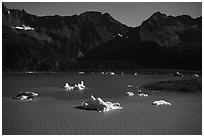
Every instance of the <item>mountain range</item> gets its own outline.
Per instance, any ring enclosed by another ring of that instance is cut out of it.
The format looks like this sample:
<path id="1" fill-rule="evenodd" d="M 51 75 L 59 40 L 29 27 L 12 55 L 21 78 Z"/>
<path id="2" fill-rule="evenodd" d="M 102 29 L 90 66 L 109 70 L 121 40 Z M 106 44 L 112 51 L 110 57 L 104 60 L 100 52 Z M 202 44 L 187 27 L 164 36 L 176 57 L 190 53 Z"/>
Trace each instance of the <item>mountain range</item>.
<path id="1" fill-rule="evenodd" d="M 2 3 L 2 65 L 3 71 L 64 71 L 80 69 L 83 70 L 100 70 L 109 69 L 113 70 L 128 69 L 155 68 L 178 69 L 202 70 L 202 17 L 195 18 L 195 19 L 187 15 L 175 16 L 168 16 L 159 12 L 154 13 L 150 18 L 142 22 L 141 26 L 135 27 L 130 27 L 117 21 L 108 13 L 104 13 L 93 11 L 87 11 L 79 15 L 67 16 L 61 16 L 57 15 L 53 16 L 38 16 L 28 13 L 24 10 L 14 9 L 9 9 Z"/>

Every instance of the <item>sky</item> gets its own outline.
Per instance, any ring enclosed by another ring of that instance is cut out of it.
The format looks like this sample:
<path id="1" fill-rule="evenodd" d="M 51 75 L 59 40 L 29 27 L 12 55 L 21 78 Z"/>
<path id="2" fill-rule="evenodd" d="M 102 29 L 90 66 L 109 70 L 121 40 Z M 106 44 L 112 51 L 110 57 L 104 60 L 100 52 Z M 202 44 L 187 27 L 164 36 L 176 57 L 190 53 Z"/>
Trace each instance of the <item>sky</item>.
<path id="1" fill-rule="evenodd" d="M 4 4 L 10 9 L 14 8 L 21 9 L 25 9 L 25 11 L 31 14 L 37 15 L 40 16 L 52 15 L 71 16 L 71 15 L 83 13 L 85 11 L 98 11 L 104 13 L 108 12 L 111 16 L 120 22 L 127 25 L 132 27 L 139 26 L 143 21 L 147 19 L 154 13 L 158 11 L 167 15 L 171 15 L 175 16 L 182 15 L 189 15 L 194 18 L 202 16 L 202 3 L 200 2 L 5 2 Z"/>

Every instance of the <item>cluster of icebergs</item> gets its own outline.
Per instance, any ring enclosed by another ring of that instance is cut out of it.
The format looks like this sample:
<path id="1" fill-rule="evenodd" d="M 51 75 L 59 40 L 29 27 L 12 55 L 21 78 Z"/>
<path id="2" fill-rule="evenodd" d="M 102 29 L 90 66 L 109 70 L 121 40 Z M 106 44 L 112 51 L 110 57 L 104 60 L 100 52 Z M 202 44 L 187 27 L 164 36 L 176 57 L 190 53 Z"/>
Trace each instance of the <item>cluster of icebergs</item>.
<path id="1" fill-rule="evenodd" d="M 148 94 L 141 93 L 142 91 L 138 89 L 139 94 L 138 95 L 138 96 L 143 97 L 148 97 Z M 129 91 L 125 93 L 129 96 L 134 96 L 135 94 L 133 92 Z M 131 88 L 133 86 L 130 84 L 128 84 L 128 87 Z M 138 87 L 137 86 L 137 88 L 138 88 Z"/>
<path id="2" fill-rule="evenodd" d="M 25 26 L 24 23 L 22 27 L 18 26 L 14 27 L 11 28 L 22 30 L 33 30 L 35 29 L 28 26 Z"/>
<path id="3" fill-rule="evenodd" d="M 106 74 L 115 75 L 115 72 L 101 72 L 102 75 Z"/>
<path id="4" fill-rule="evenodd" d="M 158 100 L 160 101 L 155 101 L 151 103 L 154 105 L 158 105 L 156 106 L 165 105 L 170 105 L 172 104 L 168 102 L 163 100 Z M 142 90 L 138 89 L 138 93 L 139 91 L 138 96 L 143 97 L 148 97 L 148 94 L 142 93 Z M 129 96 L 134 96 L 135 94 L 133 92 L 129 91 L 125 93 Z M 128 86 L 130 89 L 132 87 L 129 83 Z M 137 86 L 137 88 L 138 88 L 138 87 Z"/>
<path id="5" fill-rule="evenodd" d="M 130 91 L 129 91 L 125 93 L 129 96 L 134 96 L 134 93 Z"/>
<path id="6" fill-rule="evenodd" d="M 39 96 L 38 95 L 38 93 L 32 92 L 19 92 L 21 93 L 16 96 L 12 98 L 22 100 L 28 101 L 32 101 L 34 98 L 35 97 Z"/>
<path id="7" fill-rule="evenodd" d="M 81 109 L 90 110 L 95 110 L 99 112 L 106 112 L 112 110 L 118 109 L 122 109 L 121 105 L 118 103 L 106 102 L 104 101 L 100 98 L 95 98 L 92 94 L 90 98 L 88 101 L 84 102 L 83 101 L 80 107 Z"/>
<path id="8" fill-rule="evenodd" d="M 76 84 L 73 86 L 72 86 L 67 83 L 65 83 L 64 88 L 67 90 L 81 90 L 85 89 L 84 81 L 79 82 L 81 83 Z"/>
<path id="9" fill-rule="evenodd" d="M 143 97 L 148 97 L 148 94 L 140 93 L 139 92 L 138 96 Z"/>

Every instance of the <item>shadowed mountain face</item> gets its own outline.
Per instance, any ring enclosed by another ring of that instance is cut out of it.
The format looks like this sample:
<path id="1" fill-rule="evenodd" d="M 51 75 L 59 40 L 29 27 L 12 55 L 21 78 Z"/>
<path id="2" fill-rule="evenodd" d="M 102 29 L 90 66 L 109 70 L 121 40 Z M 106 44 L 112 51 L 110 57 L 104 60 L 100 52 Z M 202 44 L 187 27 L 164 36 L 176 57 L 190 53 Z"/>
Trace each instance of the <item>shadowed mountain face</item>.
<path id="1" fill-rule="evenodd" d="M 168 16 L 156 11 L 150 18 L 143 22 L 140 26 L 130 29 L 125 35 L 119 36 L 115 39 L 101 45 L 90 52 L 84 59 L 85 60 L 122 60 L 130 60 L 135 63 L 146 68 L 152 68 L 187 69 L 200 69 L 201 71 L 202 65 L 202 21 L 201 17 L 194 19 L 187 15 L 177 16 L 178 17 Z M 105 54 L 107 56 L 102 56 Z"/>
<path id="2" fill-rule="evenodd" d="M 3 4 L 2 12 L 3 11 L 2 17 L 3 21 L 3 70 L 17 70 L 21 71 L 36 70 L 42 71 L 43 70 L 59 70 L 71 68 L 76 61 L 77 58 L 84 56 L 88 53 L 87 52 L 100 45 L 106 42 L 115 38 L 119 34 L 117 33 L 123 34 L 129 29 L 127 26 L 122 24 L 114 19 L 107 13 L 103 14 L 99 12 L 85 12 L 79 15 L 67 16 L 49 16 L 39 17 L 28 13 L 24 10 L 13 9 L 9 9 Z"/>
<path id="3" fill-rule="evenodd" d="M 197 69 L 201 69 L 202 65 L 202 17 L 194 19 L 186 15 L 174 17 L 172 16 L 167 16 L 158 12 L 153 14 L 150 18 L 145 21 L 139 26 L 134 28 L 128 27 L 115 20 L 107 13 L 103 14 L 99 12 L 85 12 L 79 15 L 67 16 L 46 16 L 40 17 L 28 13 L 24 10 L 13 9 L 9 9 L 2 3 L 2 47 L 3 71 L 64 71 L 72 69 L 95 69 L 102 68 L 129 69 L 146 67 L 161 68 L 168 68 Z"/>

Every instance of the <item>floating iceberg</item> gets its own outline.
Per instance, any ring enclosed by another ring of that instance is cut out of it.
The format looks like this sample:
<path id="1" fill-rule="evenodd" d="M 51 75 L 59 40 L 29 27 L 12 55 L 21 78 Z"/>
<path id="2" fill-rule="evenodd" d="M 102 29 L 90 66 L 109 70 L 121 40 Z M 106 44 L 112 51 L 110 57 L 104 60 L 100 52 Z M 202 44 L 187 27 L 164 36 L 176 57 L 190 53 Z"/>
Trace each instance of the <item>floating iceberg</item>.
<path id="1" fill-rule="evenodd" d="M 106 72 L 101 72 L 102 75 L 106 74 L 104 73 Z"/>
<path id="2" fill-rule="evenodd" d="M 119 38 L 120 37 L 124 37 L 122 35 L 118 33 Z"/>
<path id="3" fill-rule="evenodd" d="M 26 30 L 33 30 L 35 29 L 28 26 L 23 25 L 24 26 L 20 27 L 21 26 L 11 27 L 15 29 Z"/>
<path id="4" fill-rule="evenodd" d="M 67 83 L 66 82 L 64 88 L 67 90 L 81 90 L 85 89 L 84 81 L 81 81 L 81 83 L 76 84 L 73 86 L 71 86 Z"/>
<path id="5" fill-rule="evenodd" d="M 80 74 L 85 74 L 85 72 L 81 71 L 82 72 L 77 72 Z"/>
<path id="6" fill-rule="evenodd" d="M 32 101 L 33 98 L 38 96 L 38 94 L 34 92 L 20 92 L 20 94 L 19 94 L 15 97 L 14 98 L 14 99 L 18 99 L 28 101 Z"/>
<path id="7" fill-rule="evenodd" d="M 127 92 L 125 93 L 129 96 L 134 96 L 134 93 L 132 92 Z"/>
<path id="8" fill-rule="evenodd" d="M 82 102 L 81 106 L 77 107 L 78 108 L 88 110 L 95 110 L 99 112 L 103 112 L 101 111 L 106 112 L 112 110 L 118 109 L 122 109 L 122 108 L 119 103 L 115 103 L 107 102 L 104 101 L 100 98 L 95 98 L 92 94 L 90 98 L 88 101 L 84 102 Z"/>
<path id="9" fill-rule="evenodd" d="M 115 73 L 114 72 L 110 72 L 109 71 L 110 75 L 115 75 Z"/>
<path id="10" fill-rule="evenodd" d="M 134 75 L 139 75 L 136 73 L 134 73 Z"/>
<path id="11" fill-rule="evenodd" d="M 198 74 L 194 74 L 193 76 L 198 78 L 200 76 Z"/>
<path id="12" fill-rule="evenodd" d="M 138 94 L 138 96 L 143 97 L 148 97 L 148 94 L 147 94 L 142 93 Z"/>
<path id="13" fill-rule="evenodd" d="M 179 72 L 175 72 L 171 74 L 173 75 L 171 76 L 178 76 L 183 77 L 183 75 Z"/>
<path id="14" fill-rule="evenodd" d="M 128 84 L 128 87 L 131 88 L 133 86 L 130 84 Z"/>
<path id="15" fill-rule="evenodd" d="M 170 105 L 172 104 L 168 102 L 163 100 L 158 100 L 160 101 L 155 101 L 151 104 L 156 105 L 158 106 L 159 105 Z"/>
<path id="16" fill-rule="evenodd" d="M 138 92 L 142 92 L 143 91 L 139 89 Z"/>
<path id="17" fill-rule="evenodd" d="M 27 72 L 25 72 L 31 74 L 35 72 L 29 71 Z"/>

